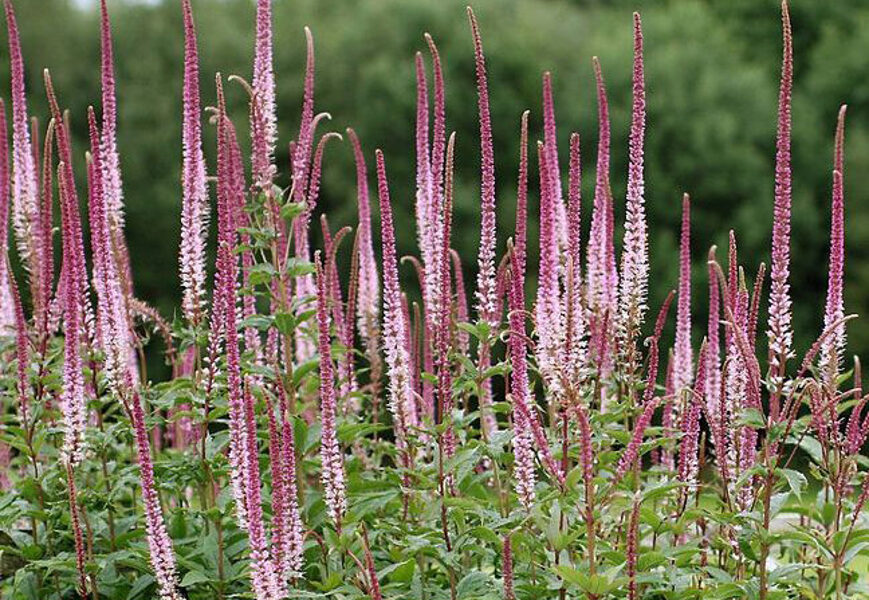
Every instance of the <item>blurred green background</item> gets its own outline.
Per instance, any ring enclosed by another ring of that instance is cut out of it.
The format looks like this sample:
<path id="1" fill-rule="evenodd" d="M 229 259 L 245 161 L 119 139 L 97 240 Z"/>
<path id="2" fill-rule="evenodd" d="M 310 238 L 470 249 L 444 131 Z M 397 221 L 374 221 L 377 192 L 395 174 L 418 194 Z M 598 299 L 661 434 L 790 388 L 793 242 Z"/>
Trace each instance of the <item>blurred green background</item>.
<path id="1" fill-rule="evenodd" d="M 654 308 L 676 283 L 680 196 L 687 190 L 693 197 L 695 343 L 704 334 L 706 298 L 705 256 L 710 245 L 726 246 L 727 229 L 735 228 L 749 273 L 768 258 L 772 212 L 775 123 L 781 46 L 780 6 L 776 0 L 476 0 L 475 4 L 488 62 L 498 181 L 499 244 L 513 231 L 519 116 L 526 107 L 532 111 L 532 139 L 541 136 L 540 88 L 542 71 L 553 71 L 563 170 L 570 131 L 583 135 L 585 229 L 589 224 L 597 134 L 591 56 L 600 56 L 609 90 L 613 132 L 613 186 L 619 223 L 623 217 L 630 101 L 631 11 L 640 10 L 645 30 L 648 107 L 646 174 L 652 266 L 651 303 Z M 457 131 L 457 197 L 454 242 L 464 260 L 468 285 L 472 285 L 478 235 L 479 162 L 473 51 L 463 0 L 274 0 L 275 55 L 278 89 L 282 175 L 286 177 L 286 142 L 297 134 L 304 60 L 304 24 L 313 28 L 317 55 L 317 108 L 334 116 L 328 127 L 338 132 L 353 125 L 372 164 L 374 147 L 384 148 L 397 212 L 400 252 L 409 254 L 415 246 L 412 213 L 414 170 L 414 51 L 424 50 L 423 32 L 429 31 L 438 42 L 446 69 L 448 128 Z M 847 275 L 846 312 L 863 312 L 869 303 L 869 88 L 869 5 L 863 0 L 794 0 L 791 8 L 795 36 L 793 286 L 798 351 L 804 351 L 820 331 L 825 291 L 833 133 L 838 106 L 849 104 L 846 147 Z M 108 0 L 114 31 L 119 101 L 119 139 L 128 216 L 128 233 L 137 294 L 171 318 L 179 302 L 176 255 L 179 236 L 182 31 L 180 0 L 141 2 Z M 89 0 L 16 0 L 33 114 L 45 116 L 41 70 L 49 66 L 63 104 L 71 109 L 79 155 L 85 151 L 84 117 L 87 104 L 99 102 L 99 17 Z M 250 76 L 254 14 L 253 0 L 193 0 L 201 51 L 203 103 L 214 103 L 213 73 Z M 334 225 L 355 224 L 355 176 L 348 142 L 327 147 L 322 205 Z M 869 319 L 849 324 L 850 351 L 864 353 L 869 347 Z M 240 87 L 230 86 L 229 100 L 237 125 L 246 129 L 246 99 Z M 3 44 L 0 78 L 8 98 L 8 52 Z M 213 166 L 213 127 L 206 127 L 209 165 Z M 536 224 L 529 231 L 536 246 Z"/>

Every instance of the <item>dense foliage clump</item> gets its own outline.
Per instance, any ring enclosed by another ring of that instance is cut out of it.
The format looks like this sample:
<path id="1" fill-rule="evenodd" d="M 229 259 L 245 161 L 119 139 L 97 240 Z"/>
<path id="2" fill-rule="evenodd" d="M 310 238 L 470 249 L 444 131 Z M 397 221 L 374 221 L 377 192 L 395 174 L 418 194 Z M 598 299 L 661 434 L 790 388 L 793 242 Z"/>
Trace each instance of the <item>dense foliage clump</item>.
<path id="1" fill-rule="evenodd" d="M 678 286 L 649 314 L 650 269 L 645 176 L 646 98 L 643 31 L 639 14 L 633 17 L 633 60 L 623 240 L 617 253 L 616 197 L 611 184 L 611 118 L 603 67 L 593 59 L 598 119 L 596 163 L 588 240 L 583 238 L 582 153 L 592 146 L 571 133 L 568 152 L 560 154 L 551 76 L 544 73 L 541 114 L 518 114 L 518 180 L 497 170 L 486 61 L 476 15 L 467 9 L 474 50 L 481 173 L 477 256 L 456 251 L 456 160 L 462 160 L 447 117 L 445 72 L 433 37 L 416 56 L 416 194 L 412 202 L 392 194 L 385 152 L 368 153 L 353 128 L 345 132 L 355 162 L 357 227 L 333 230 L 318 204 L 327 148 L 345 140 L 314 107 L 315 42 L 308 28 L 304 99 L 286 166 L 274 159 L 280 143 L 270 0 L 257 2 L 253 77 L 215 75 L 216 106 L 204 106 L 192 1 L 182 0 L 184 43 L 179 272 L 184 298 L 173 321 L 138 298 L 127 242 L 111 29 L 106 3 L 101 3 L 101 110 L 87 109 L 88 148 L 77 147 L 50 72 L 43 73 L 49 120 L 29 119 L 23 55 L 11 0 L 5 0 L 11 72 L 11 136 L 0 110 L 0 223 L 12 223 L 13 239 L 0 245 L 0 425 L 0 598 L 372 598 L 465 599 L 500 598 L 864 598 L 869 528 L 861 514 L 869 494 L 863 447 L 869 432 L 859 359 L 846 361 L 844 170 L 844 105 L 839 111 L 832 162 L 829 250 L 824 318 L 812 347 L 797 357 L 793 335 L 791 114 L 793 42 L 788 5 L 782 4 L 783 54 L 776 141 L 770 283 L 764 263 L 746 273 L 732 231 L 725 258 L 712 246 L 705 270 L 709 312 L 692 311 L 691 198 L 682 197 Z M 404 257 L 398 248 L 395 214 L 412 213 L 418 250 Z M 148 377 L 146 353 L 161 346 L 172 377 L 156 383 Z M 506 205 L 516 218 L 510 236 L 498 231 L 497 211 Z M 516 181 L 516 199 L 497 195 L 496 176 Z M 235 121 L 226 107 L 234 100 L 249 106 L 248 119 Z M 207 165 L 203 134 L 211 130 L 217 162 Z M 677 331 L 671 348 L 661 335 L 672 311 Z M 542 122 L 543 140 L 530 144 L 529 120 Z M 528 236 L 529 214 L 539 216 L 539 239 Z M 403 287 L 400 271 L 413 273 L 418 285 Z M 707 333 L 699 345 L 692 343 L 692 324 Z M 88 186 L 80 190 L 73 169 L 84 169 Z"/>

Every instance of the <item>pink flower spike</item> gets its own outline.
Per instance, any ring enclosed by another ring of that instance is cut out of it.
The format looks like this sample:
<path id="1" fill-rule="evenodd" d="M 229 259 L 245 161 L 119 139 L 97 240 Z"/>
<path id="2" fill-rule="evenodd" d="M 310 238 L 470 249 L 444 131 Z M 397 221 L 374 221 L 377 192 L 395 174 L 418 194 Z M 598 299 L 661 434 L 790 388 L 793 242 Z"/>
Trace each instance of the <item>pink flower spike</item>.
<path id="1" fill-rule="evenodd" d="M 540 180 L 540 232 L 538 284 L 535 313 L 538 341 L 536 349 L 536 357 L 542 374 L 547 383 L 550 392 L 554 397 L 550 401 L 556 400 L 563 391 L 560 380 L 560 375 L 563 365 L 563 344 L 564 334 L 561 292 L 558 276 L 559 262 L 559 248 L 556 240 L 555 201 L 551 171 L 546 157 L 549 152 L 543 144 L 538 141 L 538 149 Z"/>
<path id="2" fill-rule="evenodd" d="M 700 427 L 699 420 L 702 402 L 702 391 L 705 386 L 706 372 L 706 354 L 707 348 L 704 342 L 698 357 L 696 385 L 693 391 L 689 390 L 687 405 L 684 411 L 680 425 L 682 436 L 679 443 L 679 453 L 678 472 L 679 480 L 689 486 L 685 493 L 696 489 L 699 468 L 698 457 L 698 450 Z"/>
<path id="3" fill-rule="evenodd" d="M 398 447 L 405 455 L 405 462 L 409 456 L 407 447 L 410 430 L 418 425 L 418 420 L 413 375 L 415 370 L 409 350 L 411 345 L 409 328 L 399 284 L 393 221 L 385 163 L 382 152 L 377 149 L 376 162 L 381 221 L 384 314 L 383 332 L 386 360 L 389 378 L 389 407 L 393 420 Z"/>
<path id="4" fill-rule="evenodd" d="M 633 351 L 634 340 L 645 314 L 649 272 L 648 251 L 648 239 L 644 192 L 644 146 L 646 115 L 642 27 L 639 13 L 634 13 L 634 54 L 632 87 L 633 95 L 629 148 L 629 158 L 624 241 L 621 262 L 621 273 L 619 303 L 619 334 L 623 343 L 629 346 L 623 349 L 630 355 Z"/>
<path id="5" fill-rule="evenodd" d="M 28 427 L 29 404 L 28 393 L 30 385 L 27 371 L 29 356 L 29 344 L 28 329 L 17 284 L 9 269 L 8 274 L 15 317 L 17 375 L 18 379 L 17 386 L 19 413 L 19 424 L 24 428 Z M 6 256 L 1 258 L 6 261 Z"/>
<path id="6" fill-rule="evenodd" d="M 24 258 L 25 265 L 31 276 L 37 279 L 40 275 L 41 256 L 42 248 L 39 238 L 40 231 L 37 224 L 39 211 L 38 198 L 38 176 L 31 148 L 31 142 L 25 86 L 24 64 L 15 14 L 11 0 L 4 0 L 9 42 L 11 87 L 12 93 L 12 223 L 19 255 Z"/>
<path id="7" fill-rule="evenodd" d="M 569 371 L 568 377 L 571 382 L 578 383 L 582 374 L 581 370 L 587 366 L 587 351 L 586 347 L 587 327 L 585 311 L 582 300 L 581 271 L 581 163 L 579 134 L 573 133 L 570 139 L 569 183 L 567 217 L 569 273 L 567 280 L 565 296 L 565 343 L 566 349 L 565 364 Z"/>
<path id="8" fill-rule="evenodd" d="M 467 11 L 474 41 L 478 96 L 481 148 L 481 229 L 478 259 L 477 301 L 479 317 L 494 326 L 498 320 L 495 311 L 496 278 L 495 261 L 496 227 L 495 202 L 495 176 L 491 121 L 485 59 L 477 21 L 472 9 L 468 6 Z"/>
<path id="9" fill-rule="evenodd" d="M 503 539 L 502 548 L 502 568 L 503 590 L 503 600 L 515 600 L 515 596 L 513 586 L 513 577 L 512 548 L 511 539 L 509 535 L 505 535 Z"/>
<path id="10" fill-rule="evenodd" d="M 367 347 L 373 352 L 377 351 L 379 323 L 379 309 L 380 297 L 379 280 L 371 230 L 371 207 L 370 207 L 366 165 L 360 142 L 354 130 L 348 127 L 347 132 L 353 149 L 357 173 L 358 247 L 359 282 L 357 292 L 357 311 L 358 329 Z"/>
<path id="11" fill-rule="evenodd" d="M 616 290 L 611 287 L 615 277 L 614 268 L 614 257 L 612 253 L 611 221 L 612 201 L 609 191 L 610 149 L 610 126 L 608 105 L 605 86 L 599 62 L 595 56 L 593 60 L 597 88 L 599 124 L 599 133 L 596 180 L 592 219 L 587 260 L 588 264 L 586 276 L 588 289 L 589 303 L 592 308 L 602 311 L 612 310 Z"/>
<path id="12" fill-rule="evenodd" d="M 183 290 L 182 309 L 187 320 L 194 324 L 200 323 L 202 319 L 206 272 L 205 266 L 209 208 L 205 161 L 202 148 L 201 115 L 199 84 L 199 63 L 195 28 L 190 0 L 183 0 L 185 38 L 183 110 L 184 117 L 182 134 L 183 142 L 181 241 L 179 256 L 180 273 Z"/>
<path id="13" fill-rule="evenodd" d="M 844 201 L 844 129 L 846 106 L 840 108 L 836 131 L 833 178 L 828 282 L 824 322 L 824 330 L 828 329 L 844 317 L 843 287 L 845 254 Z M 834 333 L 825 340 L 821 350 L 820 365 L 828 380 L 832 382 L 838 374 L 844 355 L 846 343 L 845 324 L 836 325 Z"/>
<path id="14" fill-rule="evenodd" d="M 544 144 L 547 151 L 546 159 L 549 165 L 549 169 L 552 177 L 554 197 L 557 199 L 555 207 L 556 228 L 556 238 L 561 248 L 566 248 L 568 236 L 568 220 L 563 200 L 557 144 L 557 132 L 552 89 L 551 73 L 547 70 L 543 75 L 542 83 L 544 127 Z"/>
<path id="15" fill-rule="evenodd" d="M 16 318 L 13 297 L 13 289 L 14 283 L 8 259 L 9 189 L 10 191 L 9 176 L 7 130 L 5 103 L 0 98 L 0 335 L 5 335 L 13 331 L 16 327 Z"/>
<path id="16" fill-rule="evenodd" d="M 101 0 L 100 12 L 101 16 L 101 71 L 102 93 L 102 136 L 100 142 L 102 156 L 103 180 L 103 187 L 106 198 L 106 209 L 114 243 L 123 243 L 124 219 L 122 181 L 117 143 L 117 114 L 116 91 L 113 63 L 113 50 L 111 34 L 111 26 L 105 0 Z"/>
<path id="17" fill-rule="evenodd" d="M 253 180 L 256 184 L 267 189 L 274 175 L 274 153 L 277 137 L 276 95 L 273 62 L 272 19 L 271 0 L 257 0 L 255 51 L 252 82 L 253 94 L 251 101 L 255 106 L 251 111 L 251 127 L 252 134 L 260 139 L 254 139 L 252 145 Z"/>
<path id="18" fill-rule="evenodd" d="M 337 438 L 336 421 L 337 414 L 334 381 L 334 374 L 331 353 L 330 319 L 328 303 L 328 290 L 330 285 L 318 251 L 315 255 L 317 291 L 317 304 L 318 344 L 320 367 L 320 404 L 322 428 L 320 453 L 322 465 L 322 478 L 327 509 L 330 517 L 335 524 L 336 530 L 340 533 L 343 516 L 346 509 L 346 504 L 343 455 Z"/>
<path id="19" fill-rule="evenodd" d="M 680 243 L 680 258 L 676 334 L 674 351 L 673 376 L 673 387 L 676 394 L 681 394 L 683 390 L 691 386 L 693 362 L 691 343 L 691 284 L 690 239 L 690 200 L 688 194 L 684 194 L 682 201 L 682 219 Z M 682 403 L 677 402 L 677 408 Z"/>
<path id="20" fill-rule="evenodd" d="M 780 389 L 788 360 L 792 355 L 792 309 L 789 285 L 792 183 L 791 178 L 791 101 L 793 70 L 792 32 L 787 1 L 782 0 L 783 56 L 779 100 L 775 176 L 775 194 L 772 239 L 771 287 L 769 305 L 769 317 L 767 335 L 769 339 L 769 363 L 774 386 Z"/>

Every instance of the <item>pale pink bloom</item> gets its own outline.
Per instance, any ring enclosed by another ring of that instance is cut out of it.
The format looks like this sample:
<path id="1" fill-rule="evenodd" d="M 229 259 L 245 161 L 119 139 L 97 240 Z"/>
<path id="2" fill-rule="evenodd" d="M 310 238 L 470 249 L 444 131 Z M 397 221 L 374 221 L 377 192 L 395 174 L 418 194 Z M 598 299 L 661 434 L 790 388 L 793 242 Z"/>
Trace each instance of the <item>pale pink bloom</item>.
<path id="1" fill-rule="evenodd" d="M 110 387 L 117 392 L 126 378 L 125 374 L 128 367 L 128 353 L 132 343 L 130 338 L 123 292 L 112 245 L 112 232 L 109 211 L 109 197 L 103 184 L 104 172 L 99 132 L 93 110 L 89 107 L 88 120 L 91 148 L 91 162 L 88 169 L 89 195 L 88 201 L 90 233 L 93 261 L 93 279 L 98 301 L 99 344 L 105 354 L 105 371 Z"/>
<path id="2" fill-rule="evenodd" d="M 709 311 L 707 327 L 706 366 L 706 384 L 703 393 L 705 397 L 704 411 L 710 430 L 712 443 L 719 458 L 718 466 L 722 473 L 722 477 L 726 479 L 726 461 L 723 460 L 727 453 L 727 438 L 724 430 L 723 405 L 721 399 L 721 387 L 722 383 L 720 349 L 720 323 L 721 319 L 720 298 L 716 268 L 714 264 L 714 250 L 710 250 L 708 262 Z"/>
<path id="3" fill-rule="evenodd" d="M 384 316 L 383 325 L 383 335 L 389 379 L 389 407 L 394 423 L 396 438 L 399 449 L 406 453 L 409 431 L 419 425 L 416 405 L 413 375 L 415 369 L 408 349 L 411 345 L 408 324 L 409 317 L 405 317 L 398 277 L 393 220 L 384 159 L 381 151 L 377 150 L 376 155 L 381 224 Z"/>
<path id="4" fill-rule="evenodd" d="M 692 382 L 693 360 L 691 344 L 691 283 L 690 228 L 690 202 L 688 194 L 684 194 L 682 201 L 682 215 L 680 245 L 679 279 L 677 313 L 676 318 L 676 333 L 673 357 L 673 389 L 677 397 L 676 407 L 682 407 L 679 398 L 684 390 L 690 387 Z M 681 408 L 677 408 L 677 415 L 681 415 Z"/>
<path id="5" fill-rule="evenodd" d="M 359 273 L 356 299 L 358 330 L 371 355 L 378 352 L 380 300 L 379 278 L 373 244 L 371 224 L 371 212 L 365 160 L 358 137 L 352 128 L 348 128 L 347 132 L 353 148 L 357 177 L 358 244 L 357 248 Z"/>
<path id="6" fill-rule="evenodd" d="M 700 427 L 699 420 L 703 401 L 702 391 L 705 387 L 707 361 L 706 356 L 707 348 L 705 342 L 701 347 L 698 359 L 697 375 L 694 390 L 688 389 L 687 406 L 683 412 L 680 427 L 682 435 L 679 444 L 678 476 L 680 481 L 689 485 L 688 492 L 696 489 L 699 472 L 698 452 Z"/>
<path id="7" fill-rule="evenodd" d="M 844 323 L 834 325 L 844 317 L 843 285 L 845 256 L 844 200 L 844 124 L 846 108 L 844 105 L 840 108 L 836 133 L 831 212 L 830 245 L 827 294 L 824 318 L 824 329 L 826 330 L 835 325 L 834 333 L 823 344 L 821 351 L 820 364 L 827 377 L 832 381 L 838 373 L 846 347 L 846 335 Z"/>
<path id="8" fill-rule="evenodd" d="M 775 197 L 773 219 L 772 244 L 771 282 L 767 336 L 769 340 L 769 363 L 774 385 L 780 386 L 785 373 L 786 362 L 792 355 L 793 332 L 792 327 L 792 309 L 789 282 L 792 184 L 791 177 L 791 99 L 793 72 L 792 39 L 791 25 L 787 3 L 783 0 L 782 5 L 783 40 L 783 57 L 779 100 L 775 174 Z"/>
<path id="9" fill-rule="evenodd" d="M 482 217 L 478 260 L 477 305 L 479 317 L 494 326 L 499 318 L 495 313 L 496 276 L 495 261 L 496 227 L 495 202 L 495 181 L 494 158 L 489 100 L 485 61 L 478 25 L 472 9 L 468 7 L 467 12 L 471 27 L 474 42 L 477 82 L 481 148 L 481 213 Z"/>
<path id="10" fill-rule="evenodd" d="M 317 307 L 318 343 L 320 370 L 320 407 L 322 427 L 320 453 L 322 466 L 321 473 L 328 513 L 340 533 L 343 516 L 346 510 L 346 495 L 343 454 L 338 441 L 336 425 L 336 405 L 333 367 L 331 353 L 330 319 L 328 305 L 328 292 L 329 284 L 318 251 L 315 255 L 315 262 L 317 269 Z"/>
<path id="11" fill-rule="evenodd" d="M 201 115 L 199 84 L 199 64 L 196 35 L 190 0 L 183 0 L 185 40 L 183 99 L 183 145 L 181 235 L 179 259 L 181 281 L 183 289 L 182 307 L 185 316 L 192 324 L 200 323 L 202 316 L 206 270 L 205 266 L 209 208 L 205 161 L 202 148 Z"/>
<path id="12" fill-rule="evenodd" d="M 8 34 L 12 96 L 12 223 L 19 255 L 24 258 L 24 263 L 32 278 L 40 278 L 43 247 L 40 242 L 38 180 L 38 175 L 32 151 L 25 86 L 24 64 L 17 25 L 11 0 L 4 0 Z"/>
<path id="13" fill-rule="evenodd" d="M 264 188 L 270 184 L 274 175 L 274 151 L 277 140 L 276 91 L 273 62 L 272 19 L 271 0 L 257 0 L 255 50 L 252 85 L 253 91 L 251 118 L 251 131 L 254 138 L 252 145 L 253 180 L 258 185 Z"/>
<path id="14" fill-rule="evenodd" d="M 556 228 L 554 187 L 548 157 L 551 153 L 542 143 L 538 142 L 538 151 L 540 179 L 540 218 L 538 287 L 535 309 L 536 328 L 538 341 L 535 354 L 541 372 L 547 384 L 548 392 L 553 395 L 553 400 L 558 400 L 563 391 L 560 379 L 563 362 L 564 335 L 563 306 L 558 276 L 559 260 L 560 253 L 556 236 Z"/>
<path id="15" fill-rule="evenodd" d="M 625 227 L 621 266 L 618 330 L 621 342 L 627 346 L 622 349 L 628 357 L 634 353 L 635 338 L 645 315 L 649 273 L 648 250 L 648 238 L 645 207 L 644 162 L 644 146 L 646 115 L 643 51 L 643 40 L 640 15 L 634 12 L 634 54 L 632 88 L 633 96 L 629 145 L 629 157 Z"/>
<path id="16" fill-rule="evenodd" d="M 0 142 L 0 335 L 6 335 L 15 330 L 16 320 L 13 297 L 12 282 L 12 276 L 8 261 L 8 231 L 9 209 L 9 173 L 6 116 L 5 103 L 0 98 Z"/>
<path id="17" fill-rule="evenodd" d="M 102 93 L 102 126 L 100 144 L 103 172 L 102 177 L 104 194 L 106 198 L 106 210 L 112 236 L 112 242 L 116 244 L 123 243 L 124 218 L 122 182 L 119 156 L 117 146 L 117 111 L 115 79 L 113 65 L 113 50 L 111 34 L 111 26 L 105 0 L 101 0 L 101 71 Z M 126 255 L 126 247 L 122 250 Z"/>

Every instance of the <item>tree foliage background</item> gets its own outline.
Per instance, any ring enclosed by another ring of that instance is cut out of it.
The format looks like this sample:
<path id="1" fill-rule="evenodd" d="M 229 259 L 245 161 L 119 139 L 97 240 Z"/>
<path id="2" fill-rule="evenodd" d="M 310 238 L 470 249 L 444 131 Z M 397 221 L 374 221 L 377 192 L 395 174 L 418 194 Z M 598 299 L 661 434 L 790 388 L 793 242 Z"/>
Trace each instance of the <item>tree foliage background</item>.
<path id="1" fill-rule="evenodd" d="M 738 230 L 741 250 L 768 260 L 772 213 L 775 116 L 780 60 L 780 8 L 776 0 L 572 0 L 478 0 L 473 3 L 481 24 L 489 71 L 497 171 L 516 173 L 519 116 L 526 107 L 532 111 L 532 135 L 541 136 L 541 72 L 552 70 L 565 163 L 568 130 L 583 135 L 585 215 L 589 215 L 597 135 L 591 56 L 600 55 L 610 95 L 613 136 L 613 183 L 618 223 L 623 212 L 630 100 L 631 8 L 642 12 L 645 34 L 648 95 L 647 188 L 652 268 L 650 305 L 657 306 L 677 279 L 676 253 L 681 192 L 691 192 L 695 239 L 725 245 L 728 228 Z M 478 237 L 479 161 L 472 44 L 462 0 L 274 0 L 280 141 L 294 137 L 302 90 L 305 24 L 313 29 L 317 55 L 317 107 L 332 114 L 328 128 L 341 132 L 350 125 L 358 131 L 369 159 L 375 147 L 383 148 L 389 162 L 397 215 L 399 251 L 412 245 L 414 89 L 413 54 L 424 48 L 423 33 L 428 30 L 439 43 L 446 71 L 448 127 L 457 131 L 457 196 L 454 240 L 463 256 L 475 256 Z M 863 313 L 869 304 L 869 113 L 869 5 L 859 0 L 794 0 L 791 10 L 795 34 L 793 288 L 798 349 L 806 347 L 820 330 L 825 283 L 833 134 L 839 104 L 849 104 L 846 147 L 847 277 L 846 312 Z M 169 0 L 146 3 L 110 0 L 119 100 L 119 139 L 128 215 L 127 232 L 138 295 L 169 316 L 180 296 L 177 269 L 180 206 L 182 35 L 180 2 Z M 40 72 L 49 67 L 63 104 L 70 108 L 79 152 L 84 152 L 84 109 L 99 102 L 99 18 L 93 6 L 61 0 L 16 1 L 33 114 L 47 115 Z M 205 104 L 214 103 L 212 72 L 250 76 L 254 6 L 250 0 L 195 0 Z M 336 225 L 355 224 L 355 177 L 349 143 L 330 145 L 326 153 L 322 202 Z M 500 230 L 512 231 L 515 188 L 498 188 Z M 869 347 L 869 319 L 849 324 L 849 351 L 865 354 Z M 241 87 L 231 88 L 229 98 L 237 124 L 245 124 L 247 100 Z M 698 284 L 703 282 L 707 247 L 692 247 Z M 8 82 L 8 54 L 3 44 L 0 80 Z M 705 312 L 705 287 L 697 285 L 694 302 Z M 214 131 L 208 128 L 209 166 L 214 166 Z M 288 159 L 285 145 L 277 160 Z"/>

